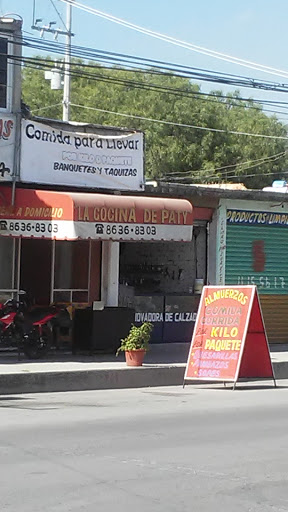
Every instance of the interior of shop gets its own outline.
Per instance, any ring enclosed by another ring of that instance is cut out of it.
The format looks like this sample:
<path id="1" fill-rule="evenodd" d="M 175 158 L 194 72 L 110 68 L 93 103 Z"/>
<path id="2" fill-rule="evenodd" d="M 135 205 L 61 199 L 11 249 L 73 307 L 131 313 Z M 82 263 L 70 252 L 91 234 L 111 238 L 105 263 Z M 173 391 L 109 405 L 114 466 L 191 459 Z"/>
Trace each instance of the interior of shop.
<path id="1" fill-rule="evenodd" d="M 73 308 L 84 308 L 89 306 L 95 301 L 100 301 L 101 285 L 100 281 L 101 271 L 101 241 L 75 241 L 35 239 L 31 238 L 27 239 L 4 237 L 0 237 L 0 262 L 2 269 L 0 276 L 0 301 L 3 302 L 10 298 L 17 298 L 20 290 L 26 292 L 31 308 L 46 308 L 52 304 L 62 304 L 69 308 L 71 321 L 67 323 L 67 314 L 61 323 L 61 317 L 55 331 L 55 345 L 60 346 L 62 341 L 69 345 L 72 341 L 72 319 Z"/>
<path id="2" fill-rule="evenodd" d="M 206 223 L 193 227 L 193 237 L 191 242 L 132 242 L 120 244 L 119 297 L 119 305 L 135 309 L 135 323 L 140 324 L 146 320 L 151 321 L 154 326 L 151 341 L 155 343 L 190 341 L 198 307 L 202 286 L 206 283 L 207 269 L 207 232 Z"/>

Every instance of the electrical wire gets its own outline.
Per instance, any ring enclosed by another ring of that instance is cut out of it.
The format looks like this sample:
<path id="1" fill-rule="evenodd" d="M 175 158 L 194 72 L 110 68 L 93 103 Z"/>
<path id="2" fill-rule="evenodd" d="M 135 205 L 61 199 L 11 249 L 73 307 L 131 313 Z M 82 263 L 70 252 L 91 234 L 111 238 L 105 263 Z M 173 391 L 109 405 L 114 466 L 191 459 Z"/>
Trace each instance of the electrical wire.
<path id="1" fill-rule="evenodd" d="M 231 63 L 255 70 L 283 77 L 288 78 L 288 72 L 275 68 L 269 66 L 265 66 L 257 63 L 242 59 L 192 44 L 145 28 L 108 14 L 88 6 L 80 3 L 75 0 L 59 0 L 63 2 L 86 12 L 105 19 L 125 27 L 150 36 L 186 49 L 212 57 Z"/>
<path id="2" fill-rule="evenodd" d="M 66 31 L 67 29 L 66 23 L 65 23 L 61 14 L 57 8 L 54 2 L 54 0 L 50 0 L 50 2 L 54 8 L 54 9 L 56 12 L 63 25 L 65 29 Z"/>
<path id="3" fill-rule="evenodd" d="M 206 169 L 206 168 L 199 169 L 197 172 L 203 172 L 201 171 L 212 172 L 216 172 L 225 170 L 225 175 L 232 173 L 235 173 L 235 167 L 244 166 L 248 164 L 254 163 L 252 164 L 259 163 L 266 163 L 270 160 L 276 158 L 280 158 L 286 155 L 288 151 L 282 151 L 282 152 L 274 154 L 269 157 L 264 157 L 260 159 L 253 160 L 249 160 L 244 162 L 240 162 L 221 167 L 215 168 Z M 182 176 L 186 174 L 191 174 L 191 170 L 187 171 L 186 171 L 174 173 L 168 173 L 165 175 L 170 177 L 177 176 Z M 233 167 L 233 170 L 229 171 L 226 171 L 226 169 L 231 168 Z"/>
<path id="4" fill-rule="evenodd" d="M 95 107 L 91 107 L 72 103 L 70 103 L 71 106 L 80 108 L 102 112 L 125 117 L 133 118 L 141 120 L 168 125 L 195 129 L 198 130 L 221 133 L 238 135 L 255 137 L 262 138 L 278 140 L 287 140 L 287 136 L 277 136 L 262 134 L 255 134 L 247 132 L 236 131 L 220 129 L 193 125 L 181 123 L 177 123 L 163 120 L 155 119 L 146 117 L 123 113 L 118 113 L 114 111 L 110 111 L 105 109 L 99 109 Z"/>
<path id="5" fill-rule="evenodd" d="M 62 106 L 62 101 L 61 103 L 53 104 L 55 105 L 50 105 L 42 107 L 35 109 L 33 109 L 29 112 L 33 113 L 49 109 L 52 108 L 50 109 L 60 106 Z"/>
<path id="6" fill-rule="evenodd" d="M 157 72 L 153 69 L 149 70 L 135 69 L 126 69 L 122 67 L 117 67 L 113 66 L 113 68 L 109 67 L 97 66 L 80 62 L 72 62 L 71 67 L 87 69 L 94 69 L 105 71 L 109 70 L 111 72 L 115 70 L 127 72 L 131 72 L 142 75 L 148 75 L 167 76 L 171 78 L 175 77 L 180 78 L 185 78 L 187 79 L 192 77 L 184 77 L 181 75 L 161 72 Z M 230 96 L 218 93 L 206 93 L 198 91 L 191 91 L 191 94 L 195 95 L 199 95 L 207 97 L 229 99 L 236 101 L 243 101 L 256 103 L 260 104 L 275 105 L 285 105 L 285 108 L 288 108 L 288 103 L 281 101 L 265 100 L 257 99 L 245 98 L 234 96 Z M 48 59 L 42 59 L 38 57 L 34 58 L 28 57 L 17 58 L 24 62 L 28 62 L 38 64 L 42 63 L 46 66 L 49 62 L 55 68 L 55 61 Z M 9 58 L 13 59 L 14 55 L 10 55 Z M 288 91 L 288 83 L 287 85 L 287 93 Z"/>
<path id="7" fill-rule="evenodd" d="M 190 67 L 149 59 L 145 59 L 133 56 L 99 50 L 71 45 L 71 56 L 86 58 L 102 61 L 108 61 L 115 64 L 115 62 L 130 66 L 148 66 L 159 69 L 164 69 L 168 72 L 175 74 L 176 71 L 184 76 L 198 80 L 211 81 L 228 85 L 240 87 L 247 87 L 255 89 L 286 91 L 288 90 L 288 84 L 275 84 L 275 82 L 267 81 L 264 82 L 253 78 L 237 75 L 216 72 L 203 69 Z M 36 38 L 23 38 L 23 42 L 17 42 L 17 44 L 21 44 L 32 49 L 36 49 L 47 52 L 47 50 L 52 52 L 65 54 L 66 45 L 62 43 L 35 39 Z"/>
<path id="8" fill-rule="evenodd" d="M 126 85 L 144 88 L 145 89 L 149 88 L 151 91 L 151 88 L 155 85 L 151 84 L 144 84 L 142 82 L 140 86 L 139 83 L 135 84 L 135 82 L 120 80 L 116 80 L 109 78 L 111 77 L 106 77 L 104 78 L 103 76 L 99 77 L 99 75 L 95 77 L 95 73 L 92 76 L 86 73 L 85 72 L 85 76 L 82 72 L 81 74 L 77 74 L 83 77 L 84 76 L 87 78 L 100 80 L 105 81 L 109 81 L 115 83 L 119 85 Z M 167 87 L 163 89 L 163 86 L 157 86 L 158 90 L 167 92 L 168 91 Z M 183 90 L 179 90 L 178 89 L 177 94 L 181 93 L 180 94 L 182 97 L 185 93 L 187 96 L 187 91 L 183 92 Z M 31 61 L 31 58 L 30 61 L 37 65 L 39 64 L 39 61 Z M 172 91 L 170 87 L 169 92 L 170 93 L 175 93 L 175 89 L 173 90 Z M 240 99 L 238 98 L 232 98 L 232 102 L 233 100 L 236 101 Z M 175 122 L 175 125 L 182 126 L 181 122 L 177 124 Z M 287 113 L 285 112 L 278 112 L 282 114 L 280 115 L 284 115 Z M 270 136 L 266 135 L 265 137 L 271 137 L 275 138 L 275 136 Z M 192 127 L 195 125 L 187 125 L 187 127 Z M 195 91 L 194 91 L 190 94 L 195 95 Z M 131 115 L 126 115 L 126 117 L 131 117 Z M 287 107 L 283 105 L 283 101 L 282 104 L 283 108 Z M 159 120 L 155 120 L 155 122 L 159 122 Z M 224 134 L 227 131 L 223 130 Z M 236 132 L 237 134 L 241 132 Z M 114 114 L 118 115 L 118 113 Z M 167 121 L 164 123 L 168 123 Z M 215 131 L 218 129 L 214 129 Z M 149 120 L 148 117 L 147 120 Z M 242 133 L 245 134 L 245 132 Z M 285 137 L 282 138 L 285 139 Z M 174 123 L 169 123 L 172 124 Z M 252 136 L 254 135 L 253 133 Z"/>
<path id="9" fill-rule="evenodd" d="M 156 84 L 139 82 L 125 79 L 115 79 L 112 77 L 101 75 L 93 73 L 93 74 L 79 72 L 78 67 L 91 68 L 106 72 L 107 68 L 101 68 L 89 65 L 76 63 L 72 63 L 69 75 L 72 76 L 82 77 L 93 80 L 111 82 L 120 85 L 127 85 L 130 87 L 153 90 L 160 92 L 165 92 L 170 94 L 179 95 L 182 97 L 190 97 L 200 99 L 209 102 L 214 103 L 240 108 L 251 109 L 284 115 L 288 115 L 288 112 L 281 110 L 269 109 L 262 107 L 261 100 L 254 100 L 247 98 L 243 98 L 232 96 L 226 96 L 222 94 L 204 93 L 197 91 L 169 87 L 164 85 L 160 86 Z M 16 61 L 23 62 L 27 67 L 31 67 L 35 69 L 52 69 L 52 66 L 55 67 L 55 62 L 51 60 L 45 59 L 21 57 L 21 58 L 10 55 L 8 59 Z M 286 109 L 288 108 L 288 102 L 275 102 L 267 100 L 264 100 L 264 105 L 270 105 L 272 106 L 278 104 L 281 108 Z M 216 98 L 225 99 L 225 102 L 219 102 Z"/>
<path id="10" fill-rule="evenodd" d="M 233 85 L 243 87 L 243 86 L 248 87 L 264 89 L 269 90 L 273 90 L 279 92 L 287 92 L 288 86 L 282 84 L 278 85 L 271 82 L 261 83 L 260 84 L 257 80 L 257 84 L 253 79 L 245 77 L 241 77 L 240 76 L 241 80 L 246 80 L 246 84 L 243 84 L 243 82 L 237 83 L 234 81 L 238 78 L 233 79 Z M 218 83 L 223 83 L 227 86 L 227 81 L 225 77 L 234 76 L 234 75 L 227 74 L 221 75 L 220 79 L 206 76 L 202 76 L 201 73 L 191 74 L 190 72 L 190 77 L 198 80 L 202 77 L 203 81 L 215 81 Z M 185 72 L 184 77 L 189 73 L 187 66 L 182 67 L 175 64 L 168 64 L 173 68 L 163 68 L 163 66 L 158 66 L 159 68 L 166 69 L 169 75 L 171 76 L 171 72 L 175 75 L 174 67 L 181 69 L 181 73 Z M 258 103 L 262 105 L 272 105 L 277 104 L 283 108 L 288 108 L 285 106 L 285 102 L 278 102 L 271 100 L 261 100 L 253 99 L 253 103 Z M 223 95 L 212 93 L 203 93 L 199 91 L 195 91 L 192 93 L 202 95 L 220 97 L 227 98 Z M 277 110 L 265 109 L 263 107 L 263 111 L 278 114 L 287 115 L 286 112 L 281 111 Z M 251 102 L 251 98 L 247 98 L 232 97 L 233 100 L 239 102 L 243 101 L 247 101 Z M 145 60 L 145 65 L 151 62 L 155 67 L 155 62 L 161 62 L 167 66 L 167 64 L 160 61 L 153 61 L 149 60 Z M 51 43 L 46 44 L 46 41 L 44 46 L 45 47 L 41 46 L 41 50 L 47 50 L 50 46 Z M 149 74 L 156 74 L 158 73 L 164 75 L 158 70 L 156 71 L 149 69 Z M 144 74 L 146 71 L 138 68 L 135 72 Z M 245 105 L 244 109 L 245 108 L 249 108 L 256 109 L 257 107 L 250 105 Z M 128 56 L 124 56 L 125 58 L 130 59 L 134 59 L 138 60 L 140 58 Z M 88 67 L 92 65 L 82 64 L 84 63 L 78 63 L 79 66 L 84 66 Z M 113 52 L 105 52 L 99 51 L 101 52 L 106 55 L 106 54 L 113 55 Z M 61 45 L 63 46 L 57 49 L 64 51 L 65 45 Z M 135 69 L 126 69 L 126 71 L 135 71 Z M 234 106 L 241 108 L 240 105 L 236 105 L 234 102 Z M 182 75 L 177 73 L 176 76 L 183 77 Z M 198 70 L 198 68 L 189 68 L 192 69 Z M 53 43 L 54 52 L 55 51 L 54 47 L 55 43 Z M 88 48 L 89 51 L 95 51 Z M 112 69 L 115 70 L 115 64 Z M 35 38 L 31 40 L 35 42 Z M 123 54 L 115 54 L 120 56 Z M 122 68 L 116 68 L 123 70 L 123 66 Z M 36 40 L 37 44 L 40 41 Z M 232 86 L 232 83 L 228 84 Z M 83 48 L 81 47 L 75 47 L 78 48 Z M 281 88 L 279 91 L 279 86 Z M 206 72 L 206 70 L 202 70 Z"/>
<path id="11" fill-rule="evenodd" d="M 177 181 L 181 181 L 189 179 L 194 179 L 192 180 L 198 179 L 203 180 L 224 180 L 222 179 L 226 176 L 219 176 L 215 175 L 205 176 L 201 175 L 203 176 L 195 177 L 196 176 L 173 178 L 173 179 Z M 276 161 L 284 157 L 287 152 L 286 150 L 282 155 L 271 155 L 273 156 L 266 158 L 270 160 L 269 161 L 269 162 L 264 162 L 245 167 L 244 168 L 243 170 L 248 170 L 270 162 L 270 161 Z M 243 178 L 259 176 L 259 173 L 255 174 L 243 174 L 241 171 L 241 175 L 240 175 L 235 174 L 232 176 L 227 177 L 230 179 L 239 178 L 243 179 Z M 207 169 L 199 169 L 201 170 L 191 171 L 190 170 L 190 174 L 198 173 L 207 171 L 205 170 Z M 279 172 L 271 173 L 267 172 L 267 175 L 271 175 L 276 174 L 278 175 L 283 173 L 278 171 Z"/>
<path id="12" fill-rule="evenodd" d="M 161 92 L 170 92 L 168 93 L 187 97 L 190 96 L 194 97 L 199 94 L 204 96 L 205 101 L 212 101 L 220 105 L 220 102 L 207 99 L 205 93 L 200 93 L 197 91 L 184 91 L 180 89 L 169 88 L 152 84 L 145 84 L 122 79 L 120 80 L 116 80 L 110 77 L 105 77 L 98 75 L 69 71 L 72 76 L 84 77 L 88 79 L 94 79 L 92 80 L 111 82 L 118 85 L 128 85 L 129 87 L 133 87 L 151 90 L 155 89 Z M 288 112 L 283 112 L 283 111 L 260 108 L 250 104 L 240 105 L 234 102 L 246 101 L 255 103 L 255 100 L 243 99 L 238 97 L 218 95 L 211 94 L 210 97 L 215 96 L 216 98 L 219 96 L 226 99 L 226 102 L 229 101 L 233 102 L 231 106 L 239 108 L 240 107 L 266 111 L 276 113 L 287 116 Z M 10 54 L 9 59 L 18 59 L 18 62 L 24 62 L 28 68 L 28 63 L 34 64 L 37 69 L 40 67 L 40 61 L 42 64 L 42 68 L 51 69 L 51 66 L 47 64 L 47 59 L 45 60 L 34 59 L 22 57 L 23 58 L 14 57 Z M 283 108 L 287 108 L 287 104 L 283 102 L 271 102 L 272 105 L 277 103 Z M 55 65 L 54 61 L 49 60 L 51 64 Z M 74 66 L 82 66 L 79 63 Z M 264 104 L 270 104 L 269 101 Z M 90 67 L 89 65 L 83 65 Z M 256 103 L 259 103 L 257 99 Z"/>

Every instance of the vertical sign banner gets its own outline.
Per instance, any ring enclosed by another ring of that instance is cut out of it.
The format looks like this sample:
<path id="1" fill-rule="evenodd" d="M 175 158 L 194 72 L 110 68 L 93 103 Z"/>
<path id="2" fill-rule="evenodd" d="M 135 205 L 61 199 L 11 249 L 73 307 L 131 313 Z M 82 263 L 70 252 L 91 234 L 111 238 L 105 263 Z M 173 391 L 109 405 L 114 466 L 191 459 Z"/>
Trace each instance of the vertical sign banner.
<path id="1" fill-rule="evenodd" d="M 15 116 L 0 113 L 0 181 L 12 181 L 13 177 L 14 165 L 15 137 Z"/>
<path id="2" fill-rule="evenodd" d="M 263 319 L 256 286 L 205 286 L 203 290 L 187 363 L 184 380 L 199 380 L 231 381 L 236 384 L 238 378 L 271 378 L 275 381 Z"/>

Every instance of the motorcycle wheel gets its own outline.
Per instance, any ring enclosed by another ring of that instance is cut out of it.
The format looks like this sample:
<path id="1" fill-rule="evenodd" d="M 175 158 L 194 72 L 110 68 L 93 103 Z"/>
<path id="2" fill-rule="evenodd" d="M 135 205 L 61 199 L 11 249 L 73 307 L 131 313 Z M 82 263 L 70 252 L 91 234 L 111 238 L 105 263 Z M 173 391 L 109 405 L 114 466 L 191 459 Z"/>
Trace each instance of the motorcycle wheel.
<path id="1" fill-rule="evenodd" d="M 40 335 L 38 330 L 35 329 L 28 334 L 24 341 L 23 347 L 23 351 L 26 356 L 30 359 L 39 359 L 45 356 L 49 350 L 51 345 L 52 339 L 52 329 L 47 325 L 42 326 L 42 334 Z"/>

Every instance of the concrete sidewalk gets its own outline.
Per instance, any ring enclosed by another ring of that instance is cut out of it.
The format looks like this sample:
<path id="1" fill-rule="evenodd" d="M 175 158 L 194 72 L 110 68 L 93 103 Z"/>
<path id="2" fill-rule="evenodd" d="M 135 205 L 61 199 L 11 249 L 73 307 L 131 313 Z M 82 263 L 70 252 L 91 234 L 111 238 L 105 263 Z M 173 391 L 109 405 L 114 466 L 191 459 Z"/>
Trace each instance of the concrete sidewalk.
<path id="1" fill-rule="evenodd" d="M 51 352 L 46 360 L 36 361 L 29 361 L 23 357 L 19 359 L 15 353 L 11 354 L 4 353 L 0 354 L 0 394 L 9 394 L 63 391 L 75 391 L 80 390 L 129 388 L 182 385 L 189 348 L 189 344 L 183 343 L 153 345 L 146 356 L 144 365 L 139 368 L 126 367 L 123 353 L 117 359 L 115 355 L 96 355 L 92 356 L 74 355 L 58 352 Z M 270 347 L 272 362 L 276 379 L 288 378 L 288 345 L 275 345 Z"/>

